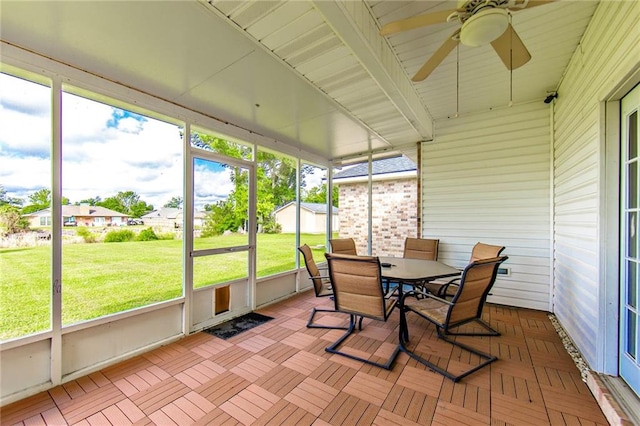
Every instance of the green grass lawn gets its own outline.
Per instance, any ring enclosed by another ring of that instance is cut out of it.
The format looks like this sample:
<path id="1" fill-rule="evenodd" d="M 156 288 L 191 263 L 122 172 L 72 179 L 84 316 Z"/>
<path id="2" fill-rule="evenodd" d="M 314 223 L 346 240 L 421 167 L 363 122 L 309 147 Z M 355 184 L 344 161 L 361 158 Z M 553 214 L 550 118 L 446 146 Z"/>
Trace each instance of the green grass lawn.
<path id="1" fill-rule="evenodd" d="M 182 240 L 160 240 L 158 241 L 82 244 L 63 244 L 62 277 L 62 322 L 66 325 L 182 296 Z M 0 249 L 0 341 L 49 329 L 51 312 L 51 249 L 48 245 L 40 247 Z M 258 277 L 293 269 L 297 252 L 294 234 L 258 234 L 257 261 Z M 213 256 L 194 258 L 194 284 L 196 288 L 247 276 L 246 252 Z M 247 238 L 243 234 L 195 239 L 196 249 L 232 246 L 247 244 Z M 324 235 L 303 234 L 300 241 L 314 248 L 314 256 L 318 262 L 324 260 Z"/>

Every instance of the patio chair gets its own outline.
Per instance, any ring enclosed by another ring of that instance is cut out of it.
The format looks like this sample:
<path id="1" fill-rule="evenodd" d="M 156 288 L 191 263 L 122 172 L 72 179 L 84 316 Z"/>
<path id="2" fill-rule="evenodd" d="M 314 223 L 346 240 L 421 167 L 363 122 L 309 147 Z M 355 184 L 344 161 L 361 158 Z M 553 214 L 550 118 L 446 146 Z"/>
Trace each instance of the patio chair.
<path id="1" fill-rule="evenodd" d="M 342 239 L 330 239 L 331 253 L 338 254 L 357 255 L 357 252 L 355 242 L 352 238 L 344 238 Z"/>
<path id="2" fill-rule="evenodd" d="M 498 266 L 508 258 L 504 256 L 474 261 L 469 264 L 464 270 L 455 295 L 451 301 L 439 298 L 430 293 L 425 292 L 422 299 L 411 297 L 413 292 L 405 293 L 400 301 L 400 326 L 399 339 L 401 349 L 414 359 L 455 382 L 495 361 L 498 357 L 482 352 L 447 336 L 500 336 L 499 332 L 480 318 L 486 298 L 496 278 Z M 437 332 L 438 338 L 478 356 L 482 362 L 457 375 L 427 360 L 416 353 L 409 350 L 406 345 L 409 341 L 409 333 L 406 315 L 411 311 L 435 325 Z M 486 331 L 482 332 L 457 332 L 451 330 L 472 322 L 479 324 Z"/>
<path id="3" fill-rule="evenodd" d="M 426 260 L 437 260 L 439 240 L 435 239 L 409 238 L 406 238 L 405 241 L 403 257 L 406 258 Z"/>
<path id="4" fill-rule="evenodd" d="M 378 257 L 364 256 L 342 255 L 330 253 L 325 253 L 333 286 L 335 307 L 336 311 L 349 314 L 350 318 L 348 331 L 331 345 L 325 349 L 327 352 L 340 355 L 372 365 L 389 370 L 401 347 L 397 346 L 393 352 L 384 363 L 376 362 L 369 359 L 356 356 L 339 350 L 340 345 L 354 332 L 357 316 L 361 316 L 358 329 L 362 330 L 362 318 L 365 317 L 386 322 L 398 302 L 396 298 L 386 298 L 382 287 L 380 263 Z"/>
<path id="5" fill-rule="evenodd" d="M 405 258 L 423 260 L 437 260 L 439 240 L 437 239 L 432 239 L 412 238 L 410 237 L 405 239 L 403 257 Z M 420 289 L 424 286 L 425 282 L 417 282 L 413 284 L 413 288 Z M 387 289 L 391 285 L 387 282 Z"/>
<path id="6" fill-rule="evenodd" d="M 302 253 L 307 271 L 312 282 L 316 297 L 331 297 L 332 299 L 333 293 L 331 283 L 328 276 L 321 276 L 320 269 L 315 262 L 311 249 L 306 243 L 297 248 Z M 307 324 L 308 328 L 341 329 L 347 329 L 347 327 L 313 324 L 314 318 L 317 312 L 337 312 L 333 309 L 326 309 L 314 307 Z"/>
<path id="7" fill-rule="evenodd" d="M 442 298 L 449 298 L 454 296 L 457 290 L 457 284 L 460 280 L 460 278 L 456 278 L 448 281 L 434 281 L 426 283 L 424 287 L 428 291 Z M 470 263 L 478 260 L 497 257 L 505 250 L 504 246 L 491 245 L 478 242 L 473 248 L 471 254 Z"/>

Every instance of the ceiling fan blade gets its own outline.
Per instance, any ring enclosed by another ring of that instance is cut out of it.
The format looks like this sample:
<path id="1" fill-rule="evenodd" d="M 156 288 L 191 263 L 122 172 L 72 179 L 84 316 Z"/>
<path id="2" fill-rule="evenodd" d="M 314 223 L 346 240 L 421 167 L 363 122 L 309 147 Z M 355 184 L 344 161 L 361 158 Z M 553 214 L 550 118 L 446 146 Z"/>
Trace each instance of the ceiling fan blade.
<path id="1" fill-rule="evenodd" d="M 447 21 L 447 17 L 457 10 L 454 9 L 452 10 L 448 10 L 424 14 L 401 20 L 391 22 L 384 25 L 380 31 L 380 35 L 384 36 L 429 25 L 443 23 Z"/>
<path id="2" fill-rule="evenodd" d="M 492 46 L 509 71 L 515 69 L 527 63 L 531 59 L 531 55 L 518 35 L 510 23 L 509 25 L 503 34 L 491 43 Z"/>
<path id="3" fill-rule="evenodd" d="M 427 78 L 433 71 L 448 55 L 459 43 L 459 38 L 456 37 L 460 30 L 458 29 L 451 35 L 425 63 L 416 74 L 412 77 L 412 81 L 417 82 L 421 81 Z"/>

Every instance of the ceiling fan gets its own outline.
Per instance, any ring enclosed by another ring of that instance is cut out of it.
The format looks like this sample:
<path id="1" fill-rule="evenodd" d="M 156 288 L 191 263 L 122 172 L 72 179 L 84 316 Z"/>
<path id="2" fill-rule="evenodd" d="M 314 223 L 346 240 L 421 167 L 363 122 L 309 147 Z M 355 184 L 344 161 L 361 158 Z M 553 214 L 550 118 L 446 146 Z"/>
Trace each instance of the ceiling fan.
<path id="1" fill-rule="evenodd" d="M 531 58 L 530 54 L 510 22 L 509 12 L 535 7 L 556 1 L 557 0 L 459 0 L 457 9 L 434 12 L 388 23 L 381 28 L 380 34 L 384 36 L 429 25 L 447 22 L 458 21 L 461 25 L 436 51 L 412 78 L 415 83 L 427 78 L 431 73 L 448 55 L 459 43 L 470 46 L 482 46 L 490 43 L 508 70 L 513 70 L 527 63 Z"/>

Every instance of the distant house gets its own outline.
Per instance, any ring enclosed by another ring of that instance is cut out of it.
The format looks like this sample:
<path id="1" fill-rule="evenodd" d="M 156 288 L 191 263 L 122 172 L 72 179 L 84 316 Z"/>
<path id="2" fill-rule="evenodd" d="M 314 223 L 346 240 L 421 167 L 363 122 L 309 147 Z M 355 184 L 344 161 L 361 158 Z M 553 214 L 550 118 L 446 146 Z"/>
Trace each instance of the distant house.
<path id="1" fill-rule="evenodd" d="M 418 198 L 416 165 L 407 157 L 400 156 L 372 161 L 372 253 L 379 255 L 390 255 L 401 256 L 403 252 L 403 245 L 406 237 L 416 237 L 418 228 Z M 359 254 L 367 253 L 368 229 L 366 225 L 368 219 L 368 163 L 360 163 L 336 173 L 333 178 L 333 184 L 339 188 L 340 221 L 339 236 L 355 238 Z"/>
<path id="2" fill-rule="evenodd" d="M 183 223 L 183 210 L 179 208 L 174 208 L 165 207 L 153 211 L 141 217 L 145 225 L 158 228 L 181 228 Z M 197 210 L 194 215 L 194 226 L 199 227 L 203 225 L 205 213 Z"/>
<path id="3" fill-rule="evenodd" d="M 301 202 L 300 205 L 300 233 L 326 233 L 327 208 L 326 204 Z M 280 224 L 283 233 L 296 233 L 296 202 L 291 202 L 274 211 L 276 223 Z M 334 230 L 337 230 L 339 226 L 338 215 L 338 208 L 332 206 L 332 225 Z"/>
<path id="4" fill-rule="evenodd" d="M 65 226 L 126 226 L 127 220 L 130 216 L 101 206 L 75 205 L 63 205 L 62 210 L 63 222 Z M 25 215 L 29 221 L 30 227 L 50 227 L 52 222 L 50 208 L 48 208 Z"/>

